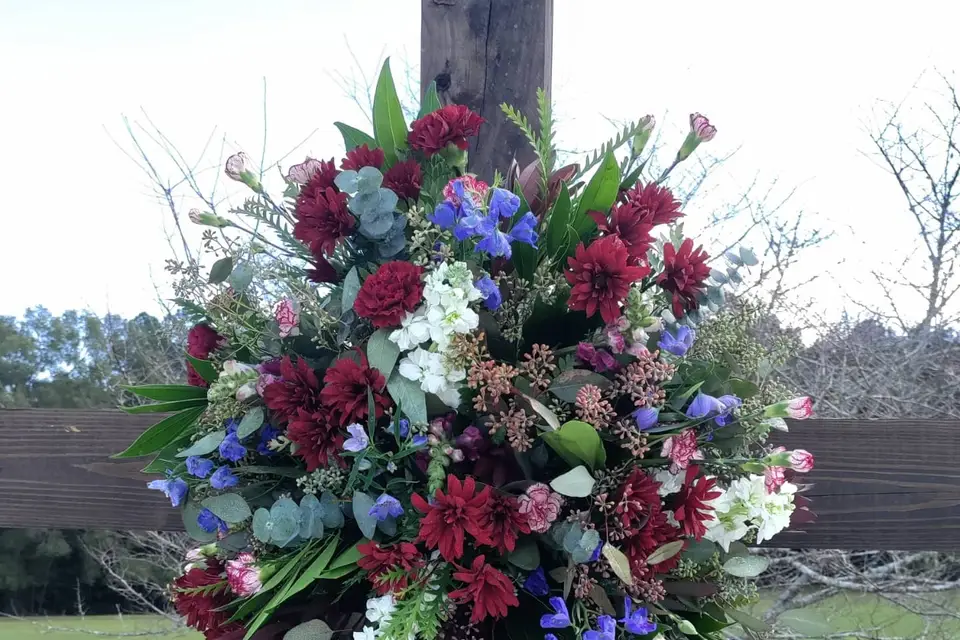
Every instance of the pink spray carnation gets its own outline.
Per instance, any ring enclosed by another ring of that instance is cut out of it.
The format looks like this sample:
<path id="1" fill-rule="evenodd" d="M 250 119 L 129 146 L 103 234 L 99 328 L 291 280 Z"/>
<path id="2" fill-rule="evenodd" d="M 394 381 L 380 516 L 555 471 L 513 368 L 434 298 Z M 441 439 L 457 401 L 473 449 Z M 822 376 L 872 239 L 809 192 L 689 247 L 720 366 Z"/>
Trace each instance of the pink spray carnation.
<path id="1" fill-rule="evenodd" d="M 523 495 L 519 496 L 519 513 L 527 518 L 527 523 L 532 531 L 538 533 L 544 533 L 549 530 L 551 523 L 557 519 L 563 501 L 560 495 L 552 491 L 548 485 L 542 483 L 538 483 L 529 487 Z"/>
<path id="2" fill-rule="evenodd" d="M 667 438 L 662 445 L 662 451 L 663 455 L 671 460 L 671 473 L 675 474 L 682 470 L 686 469 L 692 460 L 700 460 L 704 458 L 703 453 L 698 449 L 696 432 L 690 428 L 677 435 Z"/>
<path id="3" fill-rule="evenodd" d="M 226 562 L 226 571 L 228 583 L 232 591 L 239 597 L 249 597 L 259 592 L 262 587 L 261 570 L 256 564 L 256 557 L 250 553 L 241 553 L 235 559 Z"/>
<path id="4" fill-rule="evenodd" d="M 699 113 L 692 113 L 690 117 L 691 132 L 695 135 L 700 142 L 710 141 L 715 137 L 717 130 L 710 122 L 708 118 Z"/>
<path id="5" fill-rule="evenodd" d="M 279 326 L 279 334 L 281 338 L 298 335 L 299 315 L 293 300 L 286 298 L 278 303 L 275 309 L 275 318 Z"/>
<path id="6" fill-rule="evenodd" d="M 812 399 L 807 396 L 802 396 L 793 399 L 787 402 L 787 407 L 786 411 L 789 417 L 800 420 L 809 418 L 812 414 Z"/>
<path id="7" fill-rule="evenodd" d="M 776 493 L 786 480 L 785 475 L 785 467 L 770 466 L 765 469 L 764 475 L 765 479 L 765 486 L 767 493 L 771 494 Z"/>
<path id="8" fill-rule="evenodd" d="M 790 465 L 793 470 L 800 473 L 807 473 L 814 468 L 814 456 L 808 451 L 802 449 L 798 449 L 790 452 Z"/>
<path id="9" fill-rule="evenodd" d="M 459 206 L 460 202 L 458 197 L 454 189 L 454 183 L 459 181 L 462 185 L 466 194 L 472 197 L 475 203 L 480 203 L 484 201 L 489 187 L 487 183 L 478 179 L 472 175 L 468 174 L 461 177 L 453 179 L 444 187 L 443 192 L 444 198 L 450 200 L 454 206 Z"/>

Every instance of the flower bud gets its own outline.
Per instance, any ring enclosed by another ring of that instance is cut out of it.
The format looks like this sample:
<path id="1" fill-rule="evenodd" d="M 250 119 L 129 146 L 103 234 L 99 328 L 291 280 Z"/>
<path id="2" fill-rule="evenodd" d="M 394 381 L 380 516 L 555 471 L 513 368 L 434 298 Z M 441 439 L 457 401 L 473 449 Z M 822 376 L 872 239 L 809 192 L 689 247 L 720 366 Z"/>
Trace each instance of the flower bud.
<path id="1" fill-rule="evenodd" d="M 304 186 L 313 176 L 316 173 L 322 169 L 322 165 L 320 161 L 312 158 L 306 157 L 303 163 L 292 165 L 288 170 L 286 181 Z"/>
<path id="2" fill-rule="evenodd" d="M 289 298 L 285 298 L 278 303 L 275 309 L 275 318 L 279 327 L 279 334 L 281 338 L 299 335 L 299 314 L 296 308 L 295 302 Z"/>
<path id="3" fill-rule="evenodd" d="M 189 211 L 188 216 L 191 222 L 195 224 L 220 228 L 224 228 L 232 226 L 232 224 L 229 220 L 208 212 L 203 212 L 195 208 Z"/>
<path id="4" fill-rule="evenodd" d="M 242 152 L 238 152 L 228 158 L 225 164 L 225 172 L 227 176 L 233 180 L 244 183 L 253 190 L 258 192 L 262 191 L 262 187 L 256 175 L 252 172 L 248 157 Z"/>
<path id="5" fill-rule="evenodd" d="M 632 151 L 634 156 L 639 156 L 647 143 L 655 126 L 655 119 L 653 115 L 645 115 L 639 122 L 639 127 L 632 140 Z"/>
<path id="6" fill-rule="evenodd" d="M 807 396 L 802 396 L 787 401 L 768 406 L 765 410 L 764 415 L 769 418 L 791 418 L 799 420 L 809 418 L 812 414 L 812 399 Z"/>
<path id="7" fill-rule="evenodd" d="M 239 387 L 236 392 L 236 398 L 238 402 L 243 402 L 258 395 L 257 388 L 257 380 L 252 380 Z"/>
<path id="8" fill-rule="evenodd" d="M 694 113 L 690 115 L 690 131 L 687 136 L 677 155 L 677 162 L 684 160 L 690 156 L 700 143 L 712 140 L 715 136 L 717 132 L 716 128 L 712 125 L 706 117 L 699 113 Z"/>
<path id="9" fill-rule="evenodd" d="M 789 455 L 789 464 L 792 469 L 799 473 L 807 473 L 814 468 L 814 456 L 808 451 L 801 449 L 793 450 Z"/>
<path id="10" fill-rule="evenodd" d="M 452 449 L 449 455 L 453 462 L 458 463 L 463 462 L 465 457 L 463 451 L 459 449 Z"/>

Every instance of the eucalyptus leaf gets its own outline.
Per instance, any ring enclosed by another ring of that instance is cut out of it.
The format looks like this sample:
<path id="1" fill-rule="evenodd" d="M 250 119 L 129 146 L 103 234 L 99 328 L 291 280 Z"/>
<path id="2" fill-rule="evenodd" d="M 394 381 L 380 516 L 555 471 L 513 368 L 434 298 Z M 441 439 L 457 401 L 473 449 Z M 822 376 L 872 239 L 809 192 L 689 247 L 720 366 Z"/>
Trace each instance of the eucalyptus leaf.
<path id="1" fill-rule="evenodd" d="M 357 192 L 364 193 L 379 190 L 383 181 L 383 175 L 376 167 L 370 166 L 365 166 L 360 169 L 357 174 Z"/>
<path id="2" fill-rule="evenodd" d="M 324 491 L 321 495 L 320 502 L 321 516 L 324 526 L 332 529 L 336 529 L 342 527 L 344 523 L 344 515 L 340 508 L 339 500 L 330 491 Z"/>
<path id="3" fill-rule="evenodd" d="M 539 549 L 535 540 L 531 537 L 525 537 L 518 540 L 516 547 L 513 551 L 508 553 L 506 558 L 509 563 L 522 569 L 529 571 L 535 570 L 540 564 L 540 556 Z"/>
<path id="4" fill-rule="evenodd" d="M 216 284 L 221 283 L 227 280 L 233 270 L 233 257 L 227 256 L 216 261 L 211 268 L 208 281 L 212 284 Z"/>
<path id="5" fill-rule="evenodd" d="M 297 539 L 300 528 L 300 519 L 287 515 L 272 518 L 272 523 L 271 542 L 281 548 L 285 547 Z"/>
<path id="6" fill-rule="evenodd" d="M 179 458 L 185 458 L 191 456 L 201 456 L 212 452 L 217 449 L 226 436 L 225 430 L 218 430 L 208 434 L 194 443 L 188 448 L 175 455 Z"/>
<path id="7" fill-rule="evenodd" d="M 233 493 L 225 493 L 220 495 L 208 497 L 201 502 L 201 505 L 209 510 L 215 515 L 224 521 L 230 524 L 236 524 L 242 522 L 251 517 L 251 511 L 249 506 L 245 500 L 239 494 Z"/>
<path id="8" fill-rule="evenodd" d="M 671 558 L 680 552 L 683 548 L 685 540 L 675 540 L 664 544 L 649 555 L 646 561 L 648 565 L 655 565 Z"/>
<path id="9" fill-rule="evenodd" d="M 553 479 L 550 483 L 551 488 L 559 494 L 570 497 L 586 497 L 590 495 L 595 484 L 595 480 L 584 466 L 580 465 L 556 478 Z"/>
<path id="10" fill-rule="evenodd" d="M 254 276 L 254 270 L 249 264 L 244 263 L 237 265 L 230 274 L 227 280 L 231 287 L 238 292 L 244 292 L 250 284 Z"/>
<path id="11" fill-rule="evenodd" d="M 271 519 L 270 512 L 264 508 L 260 508 L 253 514 L 252 527 L 253 536 L 262 542 L 267 543 L 271 541 L 273 524 Z"/>
<path id="12" fill-rule="evenodd" d="M 372 538 L 377 528 L 377 518 L 369 512 L 375 506 L 375 500 L 370 495 L 356 490 L 353 495 L 352 506 L 353 513 L 359 527 L 364 536 L 368 538 Z"/>
<path id="13" fill-rule="evenodd" d="M 758 259 L 753 251 L 748 248 L 742 247 L 739 250 L 740 257 L 744 265 L 749 266 L 754 266 L 759 263 Z"/>
<path id="14" fill-rule="evenodd" d="M 425 424 L 427 420 L 426 397 L 419 384 L 400 375 L 398 371 L 394 371 L 388 380 L 387 387 L 391 398 L 402 407 L 402 412 L 412 423 Z"/>
<path id="15" fill-rule="evenodd" d="M 342 192 L 350 194 L 356 193 L 359 189 L 359 175 L 357 171 L 351 170 L 342 170 L 334 179 L 334 183 Z"/>
<path id="16" fill-rule="evenodd" d="M 753 578 L 758 576 L 764 572 L 769 565 L 769 560 L 761 556 L 753 555 L 747 556 L 734 556 L 727 559 L 723 566 L 724 571 L 731 575 L 742 578 Z"/>
<path id="17" fill-rule="evenodd" d="M 262 425 L 264 421 L 264 408 L 257 406 L 248 410 L 241 420 L 237 428 L 237 435 L 238 439 L 243 440 L 257 431 Z"/>
<path id="18" fill-rule="evenodd" d="M 615 574 L 627 585 L 633 585 L 633 577 L 630 567 L 629 560 L 623 552 L 608 543 L 604 543 L 601 553 L 608 561 Z"/>
<path id="19" fill-rule="evenodd" d="M 361 285 L 359 274 L 356 266 L 353 266 L 345 277 L 343 284 L 341 310 L 345 313 L 350 310 L 353 310 L 353 306 L 360 289 Z"/>
<path id="20" fill-rule="evenodd" d="M 333 636 L 333 631 L 325 622 L 315 619 L 303 623 L 291 629 L 284 634 L 283 640 L 330 640 Z"/>
<path id="21" fill-rule="evenodd" d="M 760 633 L 769 633 L 772 629 L 771 625 L 744 612 L 735 609 L 725 610 L 726 615 L 746 629 Z"/>

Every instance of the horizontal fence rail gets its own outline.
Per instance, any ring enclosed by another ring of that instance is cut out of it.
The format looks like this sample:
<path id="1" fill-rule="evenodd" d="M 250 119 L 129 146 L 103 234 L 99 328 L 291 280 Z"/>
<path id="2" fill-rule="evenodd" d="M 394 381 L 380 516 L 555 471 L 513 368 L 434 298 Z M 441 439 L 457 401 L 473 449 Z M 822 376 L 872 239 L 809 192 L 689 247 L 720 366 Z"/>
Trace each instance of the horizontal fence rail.
<path id="1" fill-rule="evenodd" d="M 788 448 L 806 448 L 816 455 L 816 469 L 802 479 L 814 485 L 807 492 L 818 520 L 805 526 L 805 531 L 780 534 L 772 542 L 772 546 L 793 548 L 919 550 L 960 551 L 960 421 L 916 420 L 874 421 L 832 420 L 792 422 L 790 434 L 776 434 L 775 442 Z M 23 409 L 0 412 L 0 527 L 154 530 L 181 530 L 180 516 L 160 493 L 145 489 L 147 477 L 139 474 L 145 460 L 111 460 L 108 456 L 125 448 L 136 436 L 159 419 L 157 415 L 128 415 L 119 411 Z"/>

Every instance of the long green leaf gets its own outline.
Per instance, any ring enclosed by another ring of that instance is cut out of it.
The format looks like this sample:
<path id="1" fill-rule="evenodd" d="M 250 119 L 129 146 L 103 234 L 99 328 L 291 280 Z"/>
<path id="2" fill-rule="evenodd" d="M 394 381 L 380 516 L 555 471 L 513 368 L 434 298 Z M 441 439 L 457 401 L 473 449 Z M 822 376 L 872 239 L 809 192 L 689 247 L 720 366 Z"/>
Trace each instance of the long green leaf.
<path id="1" fill-rule="evenodd" d="M 249 640 L 256 632 L 268 619 L 278 605 L 284 601 L 286 592 L 292 586 L 296 579 L 296 573 L 294 573 L 281 589 L 278 590 L 270 601 L 250 624 L 244 637 L 244 640 Z M 294 557 L 294 559 L 287 563 L 281 571 L 283 575 L 279 580 L 278 578 L 279 572 L 265 585 L 263 590 L 267 590 L 268 585 L 272 588 L 291 573 L 291 571 L 300 566 L 300 563 L 305 555 L 313 546 L 308 544 Z"/>
<path id="2" fill-rule="evenodd" d="M 340 132 L 343 138 L 346 152 L 365 144 L 372 149 L 377 147 L 377 142 L 372 136 L 351 126 L 341 122 L 335 122 L 334 124 Z"/>
<path id="3" fill-rule="evenodd" d="M 123 458 L 143 456 L 159 451 L 180 437 L 189 427 L 193 425 L 203 412 L 206 407 L 200 406 L 187 409 L 166 418 L 149 428 L 142 434 L 124 451 L 112 457 L 117 458 Z"/>
<path id="4" fill-rule="evenodd" d="M 579 240 L 583 240 L 585 235 L 591 233 L 596 227 L 594 220 L 588 215 L 588 211 L 598 211 L 605 213 L 609 210 L 616 200 L 619 191 L 620 181 L 620 174 L 619 165 L 613 153 L 608 153 L 586 187 L 578 202 L 577 210 L 571 221 L 572 226 L 576 229 Z"/>
<path id="5" fill-rule="evenodd" d="M 358 547 L 363 544 L 365 544 L 370 541 L 365 538 L 359 541 L 354 545 L 343 552 L 330 564 L 329 570 L 333 570 L 353 565 L 355 565 L 362 555 Z"/>
<path id="6" fill-rule="evenodd" d="M 379 146 L 383 149 L 386 163 L 388 167 L 397 161 L 397 152 L 407 148 L 407 127 L 405 122 L 401 104 L 397 94 L 391 72 L 388 58 L 384 63 L 378 81 L 374 96 L 373 111 L 373 123 L 374 135 Z"/>
<path id="7" fill-rule="evenodd" d="M 307 568 L 292 585 L 287 591 L 286 600 L 306 588 L 321 576 L 329 564 L 332 557 L 336 551 L 339 540 L 339 535 L 330 540 L 313 562 Z"/>
<path id="8" fill-rule="evenodd" d="M 145 405 L 122 407 L 125 412 L 132 414 L 152 413 L 163 412 L 174 412 L 186 409 L 207 406 L 207 398 L 199 398 L 197 399 L 181 400 L 166 402 L 161 402 Z"/>
<path id="9" fill-rule="evenodd" d="M 432 81 L 428 87 L 424 95 L 418 115 L 418 118 L 421 118 L 428 114 L 440 109 L 442 107 L 437 90 L 436 81 Z"/>
<path id="10" fill-rule="evenodd" d="M 572 212 L 572 205 L 566 183 L 561 183 L 561 188 L 548 220 L 546 234 L 547 238 L 545 243 L 546 255 L 551 256 L 557 255 L 561 251 L 566 252 L 566 246 L 571 243 L 568 235 L 567 228 Z"/>
<path id="11" fill-rule="evenodd" d="M 213 363 L 207 360 L 202 360 L 187 354 L 186 357 L 187 361 L 192 365 L 195 370 L 206 382 L 211 383 L 217 380 L 219 373 Z"/>
<path id="12" fill-rule="evenodd" d="M 204 398 L 208 395 L 206 388 L 189 385 L 140 385 L 138 386 L 122 386 L 122 388 L 138 396 L 158 401 L 171 401 Z"/>

